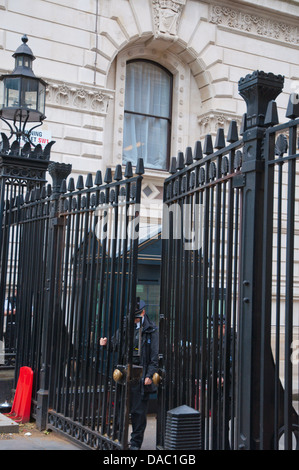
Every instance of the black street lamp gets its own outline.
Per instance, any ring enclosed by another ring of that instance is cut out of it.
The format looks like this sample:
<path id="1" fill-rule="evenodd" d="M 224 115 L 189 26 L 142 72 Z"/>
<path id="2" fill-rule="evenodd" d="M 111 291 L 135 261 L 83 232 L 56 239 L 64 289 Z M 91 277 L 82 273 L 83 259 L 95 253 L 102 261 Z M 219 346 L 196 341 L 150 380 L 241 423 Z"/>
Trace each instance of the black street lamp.
<path id="1" fill-rule="evenodd" d="M 45 107 L 46 81 L 36 77 L 32 69 L 32 63 L 35 58 L 31 50 L 27 45 L 28 39 L 25 34 L 22 38 L 22 43 L 17 49 L 13 55 L 15 59 L 15 67 L 12 73 L 0 76 L 0 118 L 9 126 L 11 134 L 9 140 L 15 133 L 18 143 L 22 137 L 27 141 L 34 146 L 30 138 L 30 134 L 33 129 L 42 125 L 45 118 Z M 37 122 L 39 123 L 26 132 L 25 128 L 27 123 L 32 123 Z M 13 126 L 7 121 L 13 121 Z"/>

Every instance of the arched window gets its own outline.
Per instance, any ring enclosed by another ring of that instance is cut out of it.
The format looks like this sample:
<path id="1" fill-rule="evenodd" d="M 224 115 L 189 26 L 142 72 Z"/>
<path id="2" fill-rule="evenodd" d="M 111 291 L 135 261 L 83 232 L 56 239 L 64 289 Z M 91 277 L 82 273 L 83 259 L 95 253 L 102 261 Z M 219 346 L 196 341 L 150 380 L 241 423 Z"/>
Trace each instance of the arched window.
<path id="1" fill-rule="evenodd" d="M 135 166 L 138 158 L 143 158 L 145 167 L 150 168 L 164 170 L 168 169 L 170 148 L 171 117 L 172 97 L 172 75 L 163 67 L 153 62 L 139 59 L 127 62 L 126 71 L 124 122 L 123 157 L 123 164 L 130 160 Z"/>

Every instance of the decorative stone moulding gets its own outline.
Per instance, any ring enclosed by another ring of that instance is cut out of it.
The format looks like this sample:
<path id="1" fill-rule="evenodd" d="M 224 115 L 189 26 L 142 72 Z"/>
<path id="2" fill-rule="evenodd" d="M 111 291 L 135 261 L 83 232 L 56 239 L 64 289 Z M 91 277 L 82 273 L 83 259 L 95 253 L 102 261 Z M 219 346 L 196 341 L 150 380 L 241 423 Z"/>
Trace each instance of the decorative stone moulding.
<path id="1" fill-rule="evenodd" d="M 208 134 L 215 135 L 219 128 L 223 128 L 225 132 L 228 132 L 229 126 L 232 120 L 235 120 L 239 129 L 241 128 L 242 121 L 242 117 L 238 117 L 234 114 L 223 112 L 211 112 L 213 111 L 198 116 L 198 122 L 200 130 L 200 138 L 204 138 Z"/>
<path id="2" fill-rule="evenodd" d="M 113 90 L 102 90 L 98 88 L 84 87 L 85 86 L 78 87 L 68 84 L 49 83 L 47 89 L 47 105 L 61 108 L 74 109 L 89 113 L 96 114 L 106 115 L 109 101 L 113 98 L 114 94 Z"/>
<path id="3" fill-rule="evenodd" d="M 155 37 L 173 38 L 177 37 L 178 29 L 182 11 L 187 0 L 152 0 L 153 10 L 153 14 L 155 33 Z"/>
<path id="4" fill-rule="evenodd" d="M 293 23 L 288 23 L 269 17 L 261 15 L 251 14 L 240 9 L 232 8 L 222 5 L 211 5 L 210 16 L 210 22 L 227 28 L 234 29 L 259 36 L 293 44 L 299 44 L 299 29 L 295 22 Z"/>

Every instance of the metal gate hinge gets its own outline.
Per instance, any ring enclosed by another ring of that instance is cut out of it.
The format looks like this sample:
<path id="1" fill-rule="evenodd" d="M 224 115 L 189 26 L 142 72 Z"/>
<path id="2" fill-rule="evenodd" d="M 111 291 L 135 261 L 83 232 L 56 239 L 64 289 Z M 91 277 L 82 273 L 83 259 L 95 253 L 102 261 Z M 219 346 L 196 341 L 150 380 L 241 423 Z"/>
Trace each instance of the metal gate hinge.
<path id="1" fill-rule="evenodd" d="M 245 186 L 246 182 L 246 175 L 244 174 L 240 174 L 235 176 L 234 175 L 233 182 L 233 188 L 240 188 Z"/>
<path id="2" fill-rule="evenodd" d="M 64 221 L 63 218 L 59 217 L 55 217 L 51 219 L 51 222 L 52 226 L 60 226 L 64 225 Z"/>

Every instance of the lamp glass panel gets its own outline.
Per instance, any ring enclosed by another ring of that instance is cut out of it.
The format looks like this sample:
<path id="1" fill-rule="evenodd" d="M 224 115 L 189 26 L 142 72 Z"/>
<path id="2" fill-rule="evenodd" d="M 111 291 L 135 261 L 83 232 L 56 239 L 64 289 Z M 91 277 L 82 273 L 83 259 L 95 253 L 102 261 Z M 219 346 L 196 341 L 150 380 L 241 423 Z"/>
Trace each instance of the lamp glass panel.
<path id="1" fill-rule="evenodd" d="M 38 81 L 34 79 L 22 78 L 22 92 L 21 105 L 23 108 L 35 110 L 37 109 L 38 87 Z"/>
<path id="2" fill-rule="evenodd" d="M 4 82 L 2 81 L 0 81 L 0 108 L 1 110 L 4 106 Z"/>
<path id="3" fill-rule="evenodd" d="M 20 93 L 19 95 L 20 85 L 20 78 L 16 77 L 17 78 L 10 78 L 12 77 L 5 79 L 5 83 L 4 85 L 5 89 L 4 94 L 5 92 L 4 105 L 6 107 L 19 107 L 19 99 Z"/>
<path id="4" fill-rule="evenodd" d="M 45 112 L 45 96 L 46 86 L 41 83 L 39 83 L 39 88 L 38 105 L 38 111 L 42 114 L 46 113 Z"/>

